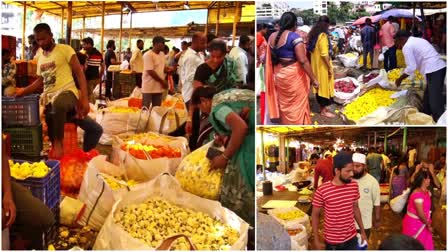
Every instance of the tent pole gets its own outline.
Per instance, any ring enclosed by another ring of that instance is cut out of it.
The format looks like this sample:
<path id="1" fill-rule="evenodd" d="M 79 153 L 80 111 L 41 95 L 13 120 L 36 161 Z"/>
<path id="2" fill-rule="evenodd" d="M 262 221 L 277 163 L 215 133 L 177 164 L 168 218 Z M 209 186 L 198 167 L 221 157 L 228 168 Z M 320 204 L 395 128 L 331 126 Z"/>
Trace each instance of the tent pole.
<path id="1" fill-rule="evenodd" d="M 218 5 L 217 18 L 215 30 L 215 36 L 219 37 L 218 36 L 219 25 L 220 15 L 220 2 L 218 2 Z"/>
<path id="2" fill-rule="evenodd" d="M 26 30 L 26 10 L 27 4 L 25 1 L 23 4 L 23 9 L 22 26 L 22 52 L 21 59 L 24 60 L 26 59 L 25 54 L 25 50 L 26 44 L 25 40 L 26 36 L 25 34 Z M 15 56 L 15 53 L 14 54 Z"/>
<path id="3" fill-rule="evenodd" d="M 123 3 L 121 3 L 120 12 L 120 23 L 119 40 L 119 49 L 120 61 L 122 60 L 121 57 L 122 53 L 121 55 L 122 49 L 122 30 L 123 14 Z"/>
<path id="4" fill-rule="evenodd" d="M 66 31 L 65 42 L 67 45 L 71 45 L 71 40 L 72 22 L 72 9 L 73 3 L 72 1 L 68 1 L 67 16 Z"/>

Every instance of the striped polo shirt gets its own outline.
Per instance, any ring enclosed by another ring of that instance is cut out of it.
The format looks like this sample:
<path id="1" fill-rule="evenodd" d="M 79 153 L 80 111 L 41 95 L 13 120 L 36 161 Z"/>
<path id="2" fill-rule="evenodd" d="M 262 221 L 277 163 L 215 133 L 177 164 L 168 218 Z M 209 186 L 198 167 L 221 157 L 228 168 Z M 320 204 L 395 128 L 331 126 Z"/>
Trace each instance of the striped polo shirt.
<path id="1" fill-rule="evenodd" d="M 92 80 L 99 79 L 100 77 L 99 72 L 99 68 L 103 62 L 103 58 L 101 53 L 95 48 L 93 48 L 92 53 L 88 55 L 87 60 L 87 67 L 85 73 L 87 81 L 88 80 Z"/>
<path id="2" fill-rule="evenodd" d="M 334 185 L 331 180 L 321 185 L 316 192 L 313 199 L 313 207 L 324 208 L 324 232 L 325 242 L 331 244 L 341 244 L 351 239 L 356 235 L 356 231 L 354 219 L 354 209 L 353 205 L 360 197 L 357 183 L 353 181 L 347 184 L 339 186 Z"/>

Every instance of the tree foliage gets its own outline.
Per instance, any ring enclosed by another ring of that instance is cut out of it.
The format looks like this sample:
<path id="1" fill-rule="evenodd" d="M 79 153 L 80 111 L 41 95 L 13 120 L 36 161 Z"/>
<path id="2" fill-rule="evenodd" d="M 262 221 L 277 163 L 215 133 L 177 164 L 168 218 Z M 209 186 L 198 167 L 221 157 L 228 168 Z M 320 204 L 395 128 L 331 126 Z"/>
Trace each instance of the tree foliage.
<path id="1" fill-rule="evenodd" d="M 319 15 L 314 14 L 313 10 L 312 9 L 304 10 L 300 10 L 302 11 L 295 9 L 297 10 L 294 10 L 295 15 L 299 17 L 302 17 L 303 21 L 305 25 L 312 25 L 316 22 L 319 17 Z"/>

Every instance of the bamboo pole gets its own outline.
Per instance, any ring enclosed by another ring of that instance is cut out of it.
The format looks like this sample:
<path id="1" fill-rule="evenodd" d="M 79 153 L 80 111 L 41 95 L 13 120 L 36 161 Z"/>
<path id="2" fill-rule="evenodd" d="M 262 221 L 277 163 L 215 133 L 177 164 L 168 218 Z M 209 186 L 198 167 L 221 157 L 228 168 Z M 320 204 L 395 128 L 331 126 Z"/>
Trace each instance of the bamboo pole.
<path id="1" fill-rule="evenodd" d="M 85 21 L 86 17 L 84 15 L 83 20 L 82 28 L 81 37 L 80 35 L 81 39 L 84 39 L 85 33 L 86 24 Z"/>
<path id="2" fill-rule="evenodd" d="M 64 38 L 63 37 L 64 31 L 63 33 L 64 29 L 64 13 L 65 15 L 64 10 L 64 8 L 61 8 L 61 26 L 60 35 L 60 39 Z"/>
<path id="3" fill-rule="evenodd" d="M 71 45 L 71 39 L 72 21 L 72 10 L 73 2 L 71 1 L 68 2 L 67 18 L 66 29 L 66 33 L 65 40 L 67 45 Z"/>
<path id="4" fill-rule="evenodd" d="M 102 7 L 101 12 L 102 10 L 101 28 L 101 44 L 100 48 L 102 54 L 104 50 L 104 28 L 105 16 L 104 18 L 105 14 L 105 2 L 102 2 Z M 101 94 L 100 95 L 101 97 Z"/>
<path id="5" fill-rule="evenodd" d="M 130 19 L 129 34 L 129 44 L 132 49 L 131 37 L 132 27 L 132 12 L 130 12 Z"/>
<path id="6" fill-rule="evenodd" d="M 232 38 L 232 47 L 236 46 L 235 45 L 236 31 L 237 27 L 237 23 L 238 23 L 240 18 L 240 14 L 241 2 L 236 2 L 235 9 L 233 25 Z"/>
<path id="7" fill-rule="evenodd" d="M 26 28 L 26 6 L 27 8 L 26 2 L 24 2 L 23 7 L 22 27 L 22 52 L 21 59 L 23 60 L 27 59 L 25 57 L 26 38 L 25 40 L 26 36 L 25 34 Z M 31 51 L 31 48 L 30 49 Z M 15 56 L 15 53 L 14 54 Z"/>
<path id="8" fill-rule="evenodd" d="M 210 9 L 208 7 L 207 10 L 207 17 L 204 33 L 207 34 L 208 34 L 208 30 L 209 18 Z"/>
<path id="9" fill-rule="evenodd" d="M 122 47 L 122 30 L 123 14 L 123 3 L 121 4 L 120 15 L 120 23 L 119 40 L 119 54 L 121 57 Z"/>
<path id="10" fill-rule="evenodd" d="M 220 15 L 220 2 L 218 2 L 218 6 L 217 17 L 215 31 L 215 36 L 219 37 L 218 36 L 219 25 Z"/>

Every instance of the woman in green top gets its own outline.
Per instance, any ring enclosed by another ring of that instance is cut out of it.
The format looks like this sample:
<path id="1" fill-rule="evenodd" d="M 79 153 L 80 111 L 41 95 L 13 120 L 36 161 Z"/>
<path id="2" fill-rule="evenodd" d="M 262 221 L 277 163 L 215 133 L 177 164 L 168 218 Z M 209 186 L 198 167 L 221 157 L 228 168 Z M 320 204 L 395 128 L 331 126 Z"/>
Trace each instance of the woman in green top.
<path id="1" fill-rule="evenodd" d="M 208 118 L 216 133 L 222 136 L 230 136 L 228 143 L 222 155 L 216 157 L 211 161 L 212 165 L 212 169 L 225 169 L 221 190 L 220 201 L 224 207 L 226 207 L 233 211 L 252 226 L 254 226 L 254 215 L 255 207 L 254 202 L 255 180 L 255 150 L 255 96 L 253 91 L 242 89 L 231 89 L 218 93 L 216 92 L 216 88 L 208 86 L 197 87 L 192 96 L 192 104 L 198 106 L 202 113 L 209 114 Z"/>

